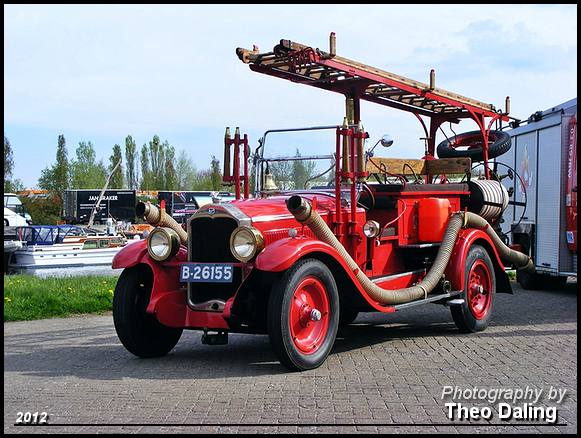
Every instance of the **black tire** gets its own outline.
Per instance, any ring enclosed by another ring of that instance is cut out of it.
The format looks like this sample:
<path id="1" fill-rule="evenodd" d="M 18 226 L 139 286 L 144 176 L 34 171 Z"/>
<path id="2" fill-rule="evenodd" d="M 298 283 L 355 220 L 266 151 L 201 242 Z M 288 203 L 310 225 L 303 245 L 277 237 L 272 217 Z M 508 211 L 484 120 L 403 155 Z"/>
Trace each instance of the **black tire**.
<path id="1" fill-rule="evenodd" d="M 339 316 L 339 300 L 337 286 L 332 274 L 325 264 L 315 259 L 305 259 L 297 262 L 281 275 L 273 287 L 268 306 L 267 324 L 270 341 L 278 359 L 284 366 L 294 371 L 299 371 L 317 368 L 325 361 L 333 346 L 338 328 Z M 314 320 L 309 317 L 314 308 L 320 312 L 320 320 Z"/>
<path id="2" fill-rule="evenodd" d="M 545 277 L 535 272 L 526 272 L 523 270 L 517 270 L 517 280 L 523 289 L 528 290 L 538 290 L 546 288 Z"/>
<path id="3" fill-rule="evenodd" d="M 564 288 L 567 282 L 567 276 L 552 276 L 535 272 L 526 272 L 522 270 L 517 270 L 517 280 L 523 289 L 528 290 L 560 290 Z"/>
<path id="4" fill-rule="evenodd" d="M 183 329 L 164 326 L 152 315 L 145 312 L 149 303 L 153 282 L 153 273 L 147 265 L 137 265 L 123 271 L 120 276 L 114 293 L 113 304 L 113 318 L 116 331 L 121 342 L 128 351 L 137 356 L 144 358 L 158 357 L 166 354 L 174 348 L 181 336 Z"/>
<path id="5" fill-rule="evenodd" d="M 478 245 L 472 245 L 469 250 L 466 258 L 465 269 L 465 281 L 464 290 L 462 296 L 464 303 L 460 305 L 455 305 L 451 306 L 451 312 L 454 321 L 459 330 L 465 333 L 472 333 L 485 330 L 491 322 L 492 312 L 494 306 L 496 291 L 496 281 L 494 267 L 489 255 L 484 248 Z"/>
<path id="6" fill-rule="evenodd" d="M 439 158 L 454 158 L 467 157 L 474 161 L 484 161 L 484 156 L 482 148 L 483 144 L 481 131 L 473 131 L 460 134 L 442 142 L 437 147 L 437 153 Z M 511 138 L 509 134 L 505 132 L 496 130 L 498 131 L 491 131 L 489 135 L 488 154 L 489 159 L 497 157 L 507 152 L 511 146 Z"/>

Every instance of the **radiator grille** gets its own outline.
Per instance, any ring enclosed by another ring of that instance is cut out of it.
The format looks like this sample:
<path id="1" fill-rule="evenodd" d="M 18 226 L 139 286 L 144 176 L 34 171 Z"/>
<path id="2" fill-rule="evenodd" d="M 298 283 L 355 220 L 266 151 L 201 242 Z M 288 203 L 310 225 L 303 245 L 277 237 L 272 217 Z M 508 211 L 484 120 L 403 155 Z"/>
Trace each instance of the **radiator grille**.
<path id="1" fill-rule="evenodd" d="M 229 241 L 231 235 L 233 231 L 238 225 L 235 219 L 228 217 L 203 217 L 199 218 L 194 218 L 191 223 L 188 239 L 188 260 L 192 262 L 237 262 L 230 250 Z"/>
<path id="2" fill-rule="evenodd" d="M 239 225 L 233 217 L 219 217 L 195 217 L 191 219 L 188 236 L 188 261 L 192 262 L 215 263 L 234 263 L 239 261 L 230 252 L 229 240 L 233 230 Z M 225 302 L 235 294 L 242 281 L 242 268 L 234 268 L 233 283 L 188 283 L 189 302 L 194 305 L 211 301 L 220 301 Z"/>

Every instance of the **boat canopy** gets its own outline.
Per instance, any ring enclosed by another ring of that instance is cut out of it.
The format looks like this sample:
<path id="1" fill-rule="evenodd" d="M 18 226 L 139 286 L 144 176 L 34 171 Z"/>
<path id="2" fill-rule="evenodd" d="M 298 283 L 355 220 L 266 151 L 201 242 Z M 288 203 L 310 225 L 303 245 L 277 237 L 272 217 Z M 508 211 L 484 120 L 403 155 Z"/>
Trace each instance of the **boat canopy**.
<path id="1" fill-rule="evenodd" d="M 18 227 L 16 230 L 16 235 L 20 237 L 20 240 L 30 245 L 52 245 L 56 243 L 61 243 L 65 237 L 74 236 L 85 236 L 86 234 L 82 228 L 72 225 L 62 225 L 50 226 L 32 225 L 34 226 Z"/>

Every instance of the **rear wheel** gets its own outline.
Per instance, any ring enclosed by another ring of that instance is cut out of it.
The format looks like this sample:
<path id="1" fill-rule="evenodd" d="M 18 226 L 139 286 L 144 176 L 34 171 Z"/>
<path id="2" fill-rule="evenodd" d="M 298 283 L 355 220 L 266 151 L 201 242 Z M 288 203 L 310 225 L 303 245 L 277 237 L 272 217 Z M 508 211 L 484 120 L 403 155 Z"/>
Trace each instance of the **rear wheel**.
<path id="1" fill-rule="evenodd" d="M 128 351 L 137 356 L 145 358 L 162 356 L 171 351 L 180 339 L 183 329 L 164 326 L 152 315 L 145 312 L 149 303 L 153 282 L 153 274 L 150 268 L 142 264 L 123 270 L 118 280 L 113 299 L 113 318 L 116 331 L 121 342 Z"/>
<path id="2" fill-rule="evenodd" d="M 269 338 L 278 359 L 283 365 L 292 370 L 299 371 L 317 368 L 325 361 L 333 346 L 338 328 L 339 316 L 339 302 L 337 286 L 330 270 L 320 261 L 313 259 L 307 259 L 297 262 L 282 275 L 274 285 L 269 302 L 267 319 Z"/>
<path id="3" fill-rule="evenodd" d="M 463 294 L 464 303 L 460 305 L 455 305 L 451 307 L 451 312 L 455 323 L 462 332 L 469 333 L 481 331 L 487 328 L 491 320 L 496 291 L 496 280 L 493 265 L 489 255 L 484 248 L 478 245 L 472 245 L 468 252 L 465 265 L 465 286 Z"/>

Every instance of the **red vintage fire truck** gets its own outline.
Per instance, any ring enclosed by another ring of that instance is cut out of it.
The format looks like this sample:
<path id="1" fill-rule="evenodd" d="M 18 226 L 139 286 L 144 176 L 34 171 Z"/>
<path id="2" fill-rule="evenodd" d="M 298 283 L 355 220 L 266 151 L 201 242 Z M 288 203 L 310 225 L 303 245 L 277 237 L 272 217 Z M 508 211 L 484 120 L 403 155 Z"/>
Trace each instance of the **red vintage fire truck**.
<path id="1" fill-rule="evenodd" d="M 129 352 L 141 357 L 163 356 L 174 348 L 184 329 L 201 330 L 203 344 L 226 344 L 229 333 L 267 334 L 278 360 L 291 371 L 318 368 L 330 354 L 339 326 L 352 323 L 360 312 L 392 312 L 429 302 L 449 306 L 454 322 L 462 332 L 482 331 L 490 324 L 497 292 L 513 293 L 505 268 L 531 269 L 531 258 L 506 246 L 498 234 L 502 213 L 510 199 L 493 161 L 510 148 L 510 137 L 500 129 L 502 122 L 508 122 L 508 97 L 505 110 L 436 88 L 433 71 L 428 85 L 336 56 L 335 35 L 331 33 L 329 53 L 284 39 L 269 52 L 237 48 L 237 55 L 253 71 L 345 95 L 347 116 L 335 126 L 267 131 L 252 153 L 247 136 L 225 130 L 223 184 L 235 186 L 236 199 L 225 203 L 218 197 L 198 210 L 187 222 L 187 231 L 161 209 L 149 203 L 138 203 L 135 214 L 155 226 L 147 240 L 127 246 L 114 257 L 113 268 L 124 268 L 114 293 L 113 316 L 118 337 Z M 383 136 L 369 149 L 360 114 L 362 100 L 415 114 L 425 133 L 426 153 L 422 159 L 375 158 L 374 147 L 391 145 L 390 136 Z M 314 142 L 300 145 L 313 155 L 284 156 L 269 148 L 273 134 L 325 131 L 332 138 L 321 155 Z M 449 137 L 435 148 L 436 131 L 444 122 L 458 124 L 464 118 L 477 123 L 474 131 Z M 484 165 L 480 178 L 472 173 L 472 162 Z"/>

